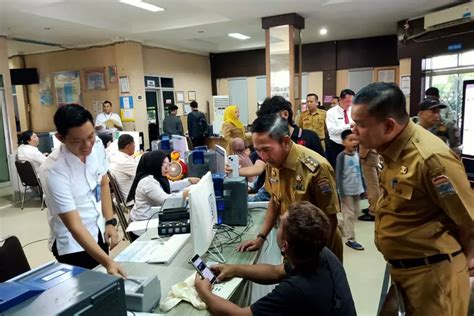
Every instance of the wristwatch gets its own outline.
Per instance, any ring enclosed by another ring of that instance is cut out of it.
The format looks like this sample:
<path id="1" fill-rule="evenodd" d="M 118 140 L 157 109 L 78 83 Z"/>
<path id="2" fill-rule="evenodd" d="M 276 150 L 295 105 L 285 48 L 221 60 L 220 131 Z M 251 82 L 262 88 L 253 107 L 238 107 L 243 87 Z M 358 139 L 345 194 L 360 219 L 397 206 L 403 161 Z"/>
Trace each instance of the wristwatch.
<path id="1" fill-rule="evenodd" d="M 105 225 L 109 225 L 116 226 L 117 224 L 117 219 L 115 218 L 114 218 L 107 220 L 105 223 Z"/>
<path id="2" fill-rule="evenodd" d="M 264 234 L 260 233 L 257 235 L 257 238 L 259 238 L 265 241 L 267 240 L 267 238 Z"/>

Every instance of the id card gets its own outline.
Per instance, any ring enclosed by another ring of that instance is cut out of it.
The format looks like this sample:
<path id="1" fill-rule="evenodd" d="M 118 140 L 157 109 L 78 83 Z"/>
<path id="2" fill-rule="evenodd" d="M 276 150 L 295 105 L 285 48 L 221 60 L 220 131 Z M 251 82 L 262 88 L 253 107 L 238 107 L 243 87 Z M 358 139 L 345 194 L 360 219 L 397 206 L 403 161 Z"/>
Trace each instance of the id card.
<path id="1" fill-rule="evenodd" d="M 94 191 L 95 196 L 96 200 L 96 202 L 100 202 L 101 200 L 101 187 L 99 183 L 95 188 Z"/>

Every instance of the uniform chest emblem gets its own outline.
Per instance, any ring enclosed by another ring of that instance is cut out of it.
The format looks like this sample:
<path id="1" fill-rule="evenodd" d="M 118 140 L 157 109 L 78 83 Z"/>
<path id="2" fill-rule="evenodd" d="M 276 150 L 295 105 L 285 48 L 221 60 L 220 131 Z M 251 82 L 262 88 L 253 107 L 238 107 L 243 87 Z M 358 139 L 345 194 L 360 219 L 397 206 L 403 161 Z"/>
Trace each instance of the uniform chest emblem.
<path id="1" fill-rule="evenodd" d="M 302 180 L 303 182 L 303 176 L 301 175 L 296 175 L 296 182 L 294 186 L 294 189 L 298 191 L 304 191 L 304 186 Z"/>
<path id="2" fill-rule="evenodd" d="M 402 165 L 400 168 L 400 174 L 405 175 L 408 173 L 408 169 L 407 167 Z"/>

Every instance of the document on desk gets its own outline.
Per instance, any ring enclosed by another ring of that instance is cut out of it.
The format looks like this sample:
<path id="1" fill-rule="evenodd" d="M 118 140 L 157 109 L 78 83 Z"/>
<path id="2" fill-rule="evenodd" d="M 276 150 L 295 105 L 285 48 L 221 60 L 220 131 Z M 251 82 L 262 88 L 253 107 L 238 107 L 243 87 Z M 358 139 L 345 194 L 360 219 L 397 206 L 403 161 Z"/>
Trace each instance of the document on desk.
<path id="1" fill-rule="evenodd" d="M 129 224 L 126 230 L 128 232 L 140 231 L 144 231 L 147 229 L 156 229 L 158 226 L 158 218 L 152 218 L 154 219 L 139 221 L 134 221 Z"/>
<path id="2" fill-rule="evenodd" d="M 119 262 L 166 263 L 170 262 L 189 239 L 191 234 L 177 234 L 170 237 L 167 241 L 157 240 L 153 240 L 145 241 L 137 240 L 132 243 L 113 259 Z"/>

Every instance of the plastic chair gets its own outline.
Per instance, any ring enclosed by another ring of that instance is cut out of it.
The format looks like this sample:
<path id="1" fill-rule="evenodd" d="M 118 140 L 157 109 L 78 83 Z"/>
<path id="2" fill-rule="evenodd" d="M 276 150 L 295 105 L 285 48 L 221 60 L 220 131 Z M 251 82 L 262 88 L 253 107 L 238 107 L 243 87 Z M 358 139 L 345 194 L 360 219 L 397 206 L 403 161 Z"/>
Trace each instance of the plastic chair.
<path id="1" fill-rule="evenodd" d="M 107 173 L 109 180 L 110 188 L 112 195 L 112 205 L 114 210 L 117 215 L 125 237 L 130 241 L 131 241 L 130 235 L 126 230 L 128 226 L 128 222 L 124 214 L 127 209 L 128 212 L 128 208 L 126 205 L 124 198 L 123 198 L 117 182 L 114 176 L 109 172 Z"/>
<path id="2" fill-rule="evenodd" d="M 36 172 L 34 168 L 30 162 L 25 160 L 16 160 L 15 163 L 16 168 L 24 189 L 21 199 L 22 201 L 21 208 L 23 211 L 26 192 L 26 190 L 34 187 L 38 187 L 41 198 L 41 210 L 45 209 L 44 208 L 44 196 L 41 184 Z"/>
<path id="3" fill-rule="evenodd" d="M 27 259 L 20 242 L 16 236 L 8 236 L 0 238 L 0 282 L 4 282 L 31 269 Z"/>

